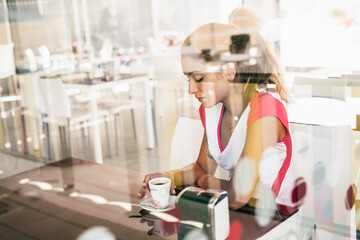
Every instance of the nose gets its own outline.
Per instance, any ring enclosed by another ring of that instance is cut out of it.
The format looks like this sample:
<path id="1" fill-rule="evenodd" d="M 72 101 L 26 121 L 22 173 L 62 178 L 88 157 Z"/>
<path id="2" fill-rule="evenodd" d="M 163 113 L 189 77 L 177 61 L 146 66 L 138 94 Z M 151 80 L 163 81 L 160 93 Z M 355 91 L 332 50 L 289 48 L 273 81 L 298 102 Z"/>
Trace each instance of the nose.
<path id="1" fill-rule="evenodd" d="M 196 81 L 191 81 L 190 79 L 189 83 L 189 87 L 188 90 L 189 94 L 194 94 L 198 92 L 198 83 L 194 82 Z"/>

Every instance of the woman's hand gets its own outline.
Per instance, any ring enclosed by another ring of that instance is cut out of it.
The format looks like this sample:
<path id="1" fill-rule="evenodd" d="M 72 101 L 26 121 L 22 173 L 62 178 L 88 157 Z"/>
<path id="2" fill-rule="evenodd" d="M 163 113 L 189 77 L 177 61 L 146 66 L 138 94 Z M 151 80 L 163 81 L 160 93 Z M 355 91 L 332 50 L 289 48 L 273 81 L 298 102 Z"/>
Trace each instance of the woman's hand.
<path id="1" fill-rule="evenodd" d="M 162 177 L 166 177 L 171 179 L 171 188 L 170 190 L 171 194 L 175 194 L 176 193 L 175 190 L 174 180 L 172 174 L 167 172 L 161 173 L 157 172 L 159 173 L 147 174 L 145 177 L 143 181 L 143 184 L 138 194 L 138 198 L 140 199 L 145 197 L 146 199 L 150 197 L 150 190 L 148 184 L 149 181 L 154 178 Z"/>

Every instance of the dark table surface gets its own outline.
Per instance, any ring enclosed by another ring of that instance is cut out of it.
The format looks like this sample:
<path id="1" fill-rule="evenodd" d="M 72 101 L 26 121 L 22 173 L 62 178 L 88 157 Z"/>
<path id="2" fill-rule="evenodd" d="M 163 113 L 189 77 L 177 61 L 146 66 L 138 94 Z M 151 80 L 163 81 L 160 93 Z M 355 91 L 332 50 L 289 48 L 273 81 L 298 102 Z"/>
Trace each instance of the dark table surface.
<path id="1" fill-rule="evenodd" d="M 178 239 L 176 223 L 164 221 L 154 216 L 140 207 L 140 201 L 136 196 L 141 186 L 144 174 L 114 167 L 97 164 L 93 162 L 71 158 L 69 158 L 5 178 L 0 181 L 0 239 L 75 239 L 83 232 L 93 226 L 105 226 L 119 239 L 157 239 L 161 238 L 172 239 Z M 266 227 L 260 227 L 255 219 L 253 208 L 248 206 L 238 211 L 230 211 L 230 223 L 232 227 L 235 221 L 240 223 L 242 239 L 253 239 L 262 235 L 279 224 L 283 219 L 278 215 Z M 175 215 L 176 209 L 167 213 Z"/>

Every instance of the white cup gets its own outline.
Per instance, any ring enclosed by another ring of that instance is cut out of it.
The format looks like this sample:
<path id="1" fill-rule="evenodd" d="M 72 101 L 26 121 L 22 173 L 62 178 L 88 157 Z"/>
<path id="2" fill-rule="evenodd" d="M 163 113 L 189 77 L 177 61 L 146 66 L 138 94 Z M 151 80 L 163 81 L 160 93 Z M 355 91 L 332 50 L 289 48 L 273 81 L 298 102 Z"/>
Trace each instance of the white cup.
<path id="1" fill-rule="evenodd" d="M 155 178 L 150 180 L 148 183 L 150 190 L 153 202 L 155 207 L 160 208 L 164 208 L 168 206 L 169 202 L 170 192 L 171 180 L 170 178 L 162 177 L 158 177 L 160 178 Z"/>

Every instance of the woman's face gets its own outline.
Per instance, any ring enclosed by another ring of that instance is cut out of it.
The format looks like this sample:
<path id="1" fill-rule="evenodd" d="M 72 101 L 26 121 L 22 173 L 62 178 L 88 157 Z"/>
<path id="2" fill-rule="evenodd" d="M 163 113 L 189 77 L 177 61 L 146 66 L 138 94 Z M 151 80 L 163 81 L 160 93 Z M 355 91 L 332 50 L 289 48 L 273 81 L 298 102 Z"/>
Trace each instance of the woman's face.
<path id="1" fill-rule="evenodd" d="M 209 108 L 224 100 L 229 97 L 230 89 L 231 84 L 221 70 L 221 66 L 218 64 L 206 62 L 200 58 L 191 57 L 187 56 L 183 56 L 181 60 L 184 74 L 188 77 L 189 81 L 189 94 L 194 94 L 198 101 L 202 103 L 205 107 Z"/>

